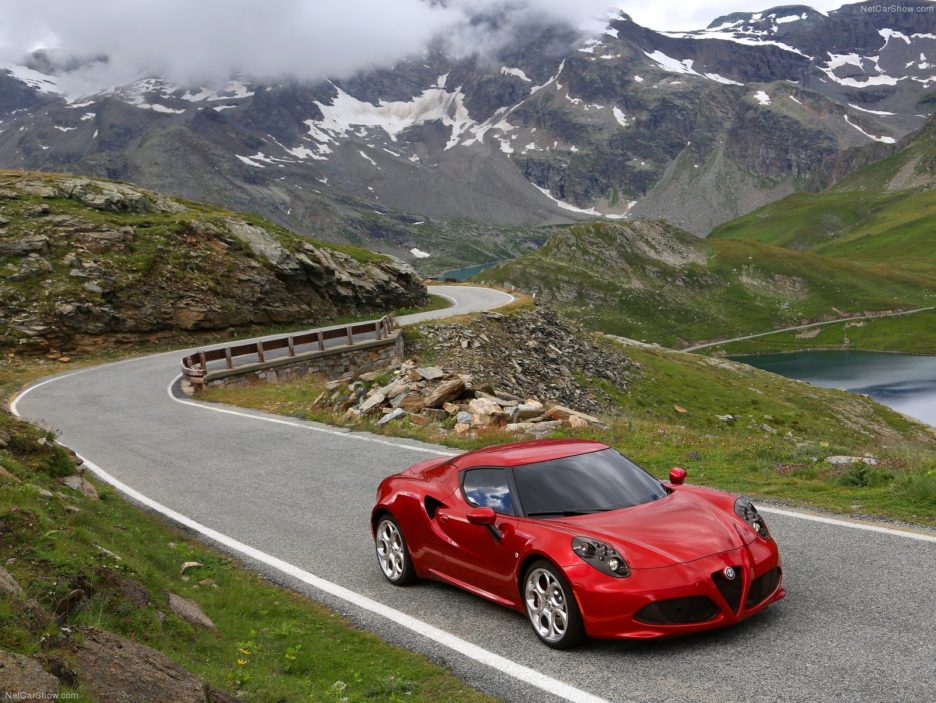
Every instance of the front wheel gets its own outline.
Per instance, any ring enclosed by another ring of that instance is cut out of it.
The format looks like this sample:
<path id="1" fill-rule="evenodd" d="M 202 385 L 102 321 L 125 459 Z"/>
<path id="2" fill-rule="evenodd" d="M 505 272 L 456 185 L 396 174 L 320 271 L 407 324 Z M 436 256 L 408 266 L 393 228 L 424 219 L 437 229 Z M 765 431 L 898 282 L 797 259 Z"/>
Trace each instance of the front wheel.
<path id="1" fill-rule="evenodd" d="M 402 532 L 397 522 L 391 516 L 384 516 L 380 520 L 375 531 L 375 544 L 377 557 L 382 571 L 389 582 L 395 585 L 401 586 L 411 583 L 415 578 L 415 573 L 410 555 Z"/>
<path id="2" fill-rule="evenodd" d="M 535 633 L 548 646 L 558 649 L 567 649 L 580 643 L 585 637 L 583 621 L 570 585 L 559 569 L 545 559 L 532 564 L 527 571 L 524 580 L 524 599 L 529 619 Z"/>

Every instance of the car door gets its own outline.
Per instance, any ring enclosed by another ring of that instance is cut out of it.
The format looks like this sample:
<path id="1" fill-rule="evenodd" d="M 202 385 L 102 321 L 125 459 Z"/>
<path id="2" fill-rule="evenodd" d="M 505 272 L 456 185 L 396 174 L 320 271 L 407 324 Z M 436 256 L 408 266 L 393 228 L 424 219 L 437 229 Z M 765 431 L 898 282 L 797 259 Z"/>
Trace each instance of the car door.
<path id="1" fill-rule="evenodd" d="M 446 507 L 438 509 L 438 525 L 447 538 L 446 574 L 459 581 L 502 599 L 516 600 L 514 574 L 517 558 L 517 520 L 514 500 L 507 472 L 504 468 L 484 467 L 467 469 L 462 472 L 459 489 Z M 494 525 L 487 526 L 472 524 L 467 515 L 478 507 L 491 507 L 496 514 Z"/>

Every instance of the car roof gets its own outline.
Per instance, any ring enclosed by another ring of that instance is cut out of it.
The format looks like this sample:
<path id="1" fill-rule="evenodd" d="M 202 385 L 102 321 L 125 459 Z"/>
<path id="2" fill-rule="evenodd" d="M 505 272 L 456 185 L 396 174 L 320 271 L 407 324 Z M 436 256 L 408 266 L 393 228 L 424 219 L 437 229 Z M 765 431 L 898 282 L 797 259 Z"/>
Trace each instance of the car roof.
<path id="1" fill-rule="evenodd" d="M 472 451 L 459 456 L 451 462 L 459 471 L 480 466 L 518 466 L 546 461 L 603 450 L 609 448 L 606 444 L 592 440 L 555 439 L 553 440 L 531 440 L 497 445 Z"/>

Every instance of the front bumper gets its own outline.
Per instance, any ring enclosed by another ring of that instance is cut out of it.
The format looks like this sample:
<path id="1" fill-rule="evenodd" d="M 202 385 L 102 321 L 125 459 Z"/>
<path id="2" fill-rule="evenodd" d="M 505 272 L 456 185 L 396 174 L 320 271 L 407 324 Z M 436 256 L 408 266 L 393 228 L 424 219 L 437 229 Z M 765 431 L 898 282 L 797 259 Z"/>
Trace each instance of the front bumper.
<path id="1" fill-rule="evenodd" d="M 662 568 L 633 570 L 629 577 L 619 579 L 607 576 L 584 562 L 565 569 L 582 613 L 587 634 L 595 638 L 624 638 L 643 639 L 690 633 L 732 625 L 751 616 L 784 597 L 780 558 L 775 542 L 759 538 L 744 547 L 690 562 Z M 735 579 L 730 581 L 722 576 L 728 566 L 736 572 Z"/>

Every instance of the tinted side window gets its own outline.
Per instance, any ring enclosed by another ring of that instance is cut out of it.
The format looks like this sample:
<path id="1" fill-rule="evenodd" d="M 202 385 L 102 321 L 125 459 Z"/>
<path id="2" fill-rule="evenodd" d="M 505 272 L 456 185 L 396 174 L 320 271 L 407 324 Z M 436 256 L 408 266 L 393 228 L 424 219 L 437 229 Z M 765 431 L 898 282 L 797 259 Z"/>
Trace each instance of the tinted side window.
<path id="1" fill-rule="evenodd" d="M 513 502 L 505 469 L 489 468 L 465 470 L 463 481 L 463 489 L 466 499 L 471 505 L 479 507 L 490 507 L 496 512 L 510 515 L 514 514 Z"/>

